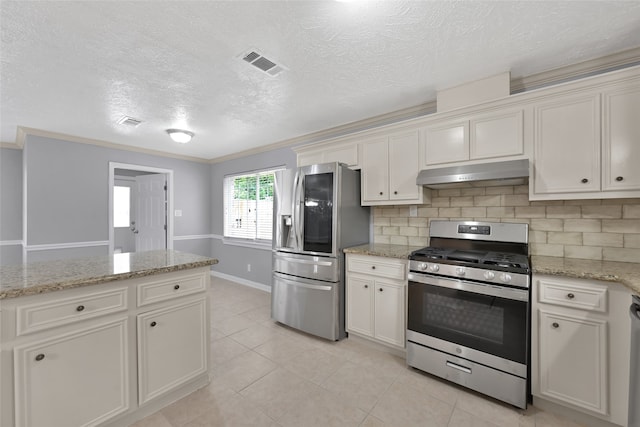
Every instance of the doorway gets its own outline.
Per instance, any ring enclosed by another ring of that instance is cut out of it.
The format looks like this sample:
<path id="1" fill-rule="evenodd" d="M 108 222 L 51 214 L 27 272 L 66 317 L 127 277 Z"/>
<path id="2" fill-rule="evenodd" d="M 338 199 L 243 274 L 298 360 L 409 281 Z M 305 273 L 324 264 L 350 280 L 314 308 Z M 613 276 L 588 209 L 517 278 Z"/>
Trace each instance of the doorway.
<path id="1" fill-rule="evenodd" d="M 170 214 L 173 210 L 173 170 L 138 165 L 109 162 L 109 201 L 108 205 L 109 213 L 109 254 L 165 249 L 173 249 L 173 218 Z"/>

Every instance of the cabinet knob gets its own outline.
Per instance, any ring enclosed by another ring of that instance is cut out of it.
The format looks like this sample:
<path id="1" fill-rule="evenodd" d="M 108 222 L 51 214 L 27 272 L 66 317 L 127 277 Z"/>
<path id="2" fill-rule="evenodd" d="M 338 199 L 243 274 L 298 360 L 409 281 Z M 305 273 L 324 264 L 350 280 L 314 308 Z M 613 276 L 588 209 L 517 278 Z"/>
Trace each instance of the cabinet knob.
<path id="1" fill-rule="evenodd" d="M 152 321 L 150 324 L 151 327 L 155 327 L 157 324 L 157 322 L 156 321 Z"/>
<path id="2" fill-rule="evenodd" d="M 376 268 L 375 265 L 371 267 L 374 271 Z"/>
<path id="3" fill-rule="evenodd" d="M 382 292 L 383 292 L 383 288 L 379 288 L 379 291 Z"/>
<path id="4" fill-rule="evenodd" d="M 616 176 L 616 181 L 621 182 L 619 181 L 623 181 L 624 178 L 622 176 L 618 176 L 617 178 Z"/>
<path id="5" fill-rule="evenodd" d="M 590 181 L 586 178 L 584 178 L 580 181 L 583 183 L 587 183 Z"/>
<path id="6" fill-rule="evenodd" d="M 397 195 L 399 193 L 396 191 L 394 191 L 394 195 Z"/>
<path id="7" fill-rule="evenodd" d="M 45 357 L 45 355 L 43 354 L 38 354 L 37 356 L 36 354 L 35 360 L 38 361 L 42 361 Z"/>
<path id="8" fill-rule="evenodd" d="M 379 195 L 383 195 L 383 192 L 379 192 Z"/>
<path id="9" fill-rule="evenodd" d="M 175 290 L 178 290 L 180 287 L 180 285 L 176 284 L 174 287 Z"/>
<path id="10" fill-rule="evenodd" d="M 568 299 L 572 299 L 576 296 L 572 293 L 568 293 L 567 296 Z"/>
<path id="11" fill-rule="evenodd" d="M 76 311 L 80 312 L 84 311 L 85 307 L 84 305 L 80 305 L 76 307 Z"/>
<path id="12" fill-rule="evenodd" d="M 553 322 L 555 323 L 552 323 L 552 326 L 554 329 L 559 327 L 559 324 L 557 322 Z"/>
<path id="13" fill-rule="evenodd" d="M 368 285 L 366 283 L 364 286 L 365 289 L 368 289 Z"/>

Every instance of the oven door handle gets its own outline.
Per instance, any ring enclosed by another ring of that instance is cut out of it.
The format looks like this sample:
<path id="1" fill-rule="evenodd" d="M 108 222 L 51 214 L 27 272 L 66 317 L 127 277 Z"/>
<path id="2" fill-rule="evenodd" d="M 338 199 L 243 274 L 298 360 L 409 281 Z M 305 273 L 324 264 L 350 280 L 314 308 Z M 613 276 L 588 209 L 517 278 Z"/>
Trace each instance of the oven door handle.
<path id="1" fill-rule="evenodd" d="M 492 285 L 477 283 L 455 279 L 442 278 L 423 274 L 408 273 L 408 281 L 415 282 L 435 286 L 480 294 L 513 300 L 529 302 L 529 294 L 528 290 L 516 289 Z"/>

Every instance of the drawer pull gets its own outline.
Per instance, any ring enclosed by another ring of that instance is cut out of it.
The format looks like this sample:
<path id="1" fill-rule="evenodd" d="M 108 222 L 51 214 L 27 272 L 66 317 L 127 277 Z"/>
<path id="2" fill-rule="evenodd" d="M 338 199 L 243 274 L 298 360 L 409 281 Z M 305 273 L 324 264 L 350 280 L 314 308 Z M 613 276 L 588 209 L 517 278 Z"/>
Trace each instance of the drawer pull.
<path id="1" fill-rule="evenodd" d="M 584 178 L 580 181 L 585 184 L 589 182 L 590 181 L 586 178 Z"/>
<path id="2" fill-rule="evenodd" d="M 175 290 L 178 290 L 180 287 L 180 285 L 176 284 L 174 287 Z"/>
<path id="3" fill-rule="evenodd" d="M 573 293 L 568 293 L 567 296 L 568 299 L 572 299 L 576 297 L 575 296 Z"/>
<path id="4" fill-rule="evenodd" d="M 399 193 L 396 191 L 394 191 L 394 195 L 397 195 Z"/>
<path id="5" fill-rule="evenodd" d="M 368 285 L 365 284 L 364 287 L 366 289 L 368 289 Z"/>
<path id="6" fill-rule="evenodd" d="M 42 361 L 45 357 L 45 355 L 43 354 L 38 354 L 37 356 L 36 354 L 35 360 L 38 361 Z"/>
<path id="7" fill-rule="evenodd" d="M 382 292 L 383 292 L 383 288 L 379 288 L 379 291 Z"/>
<path id="8" fill-rule="evenodd" d="M 371 266 L 371 267 L 374 271 L 376 268 L 375 266 Z"/>
<path id="9" fill-rule="evenodd" d="M 617 178 L 616 176 L 616 181 L 621 182 L 619 181 L 623 181 L 623 177 L 622 176 L 618 176 Z"/>
<path id="10" fill-rule="evenodd" d="M 556 329 L 560 326 L 559 325 L 557 322 L 553 322 L 555 323 L 552 323 L 552 327 L 555 329 Z"/>
<path id="11" fill-rule="evenodd" d="M 156 321 L 152 321 L 150 324 L 151 327 L 155 327 L 157 324 L 157 322 Z"/>
<path id="12" fill-rule="evenodd" d="M 76 311 L 81 312 L 85 310 L 85 306 L 84 305 L 80 305 L 76 307 Z"/>
<path id="13" fill-rule="evenodd" d="M 383 195 L 383 192 L 379 192 L 379 195 Z"/>
<path id="14" fill-rule="evenodd" d="M 464 366 L 453 363 L 454 362 L 447 361 L 446 364 L 446 366 L 464 372 L 468 374 L 471 374 L 472 372 L 471 368 L 468 368 Z"/>

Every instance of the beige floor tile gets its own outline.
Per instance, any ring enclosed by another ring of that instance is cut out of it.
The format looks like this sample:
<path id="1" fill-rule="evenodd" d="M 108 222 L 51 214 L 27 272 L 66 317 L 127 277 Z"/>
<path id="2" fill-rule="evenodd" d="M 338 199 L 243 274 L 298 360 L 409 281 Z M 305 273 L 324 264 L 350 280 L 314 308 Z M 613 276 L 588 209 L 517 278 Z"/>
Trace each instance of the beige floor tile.
<path id="1" fill-rule="evenodd" d="M 342 400 L 367 412 L 371 410 L 382 395 L 394 381 L 394 377 L 385 372 L 366 365 L 358 365 L 352 362 L 347 362 L 325 381 L 321 386 L 339 396 Z"/>
<path id="2" fill-rule="evenodd" d="M 330 354 L 319 348 L 313 348 L 303 351 L 294 357 L 283 362 L 282 366 L 300 376 L 317 384 L 321 384 L 348 361 L 344 358 Z"/>
<path id="3" fill-rule="evenodd" d="M 421 392 L 410 386 L 394 383 L 380 398 L 370 414 L 378 418 L 388 426 L 394 426 L 403 427 L 407 426 L 446 427 L 453 411 L 453 406 Z"/>
<path id="4" fill-rule="evenodd" d="M 447 427 L 497 427 L 495 424 L 485 421 L 470 414 L 460 409 L 456 408 L 454 410 L 448 425 Z"/>
<path id="5" fill-rule="evenodd" d="M 245 352 L 249 351 L 249 348 L 228 337 L 226 337 L 211 343 L 210 360 L 214 366 L 226 362 Z"/>
<path id="6" fill-rule="evenodd" d="M 278 368 L 252 384 L 240 392 L 240 394 L 256 405 L 271 418 L 277 421 L 287 412 L 298 405 L 302 401 L 310 398 L 310 395 L 317 391 L 317 386 L 312 383 L 293 373 L 282 368 Z"/>
<path id="7" fill-rule="evenodd" d="M 226 336 L 225 334 L 215 328 L 211 327 L 210 334 L 210 341 L 213 342 L 223 338 Z"/>
<path id="8" fill-rule="evenodd" d="M 271 419 L 259 409 L 247 401 L 242 396 L 236 395 L 220 405 L 213 405 L 207 408 L 205 412 L 184 425 L 184 427 L 240 427 L 244 426 L 249 427 L 261 426 L 268 427 L 278 427 L 277 423 Z"/>
<path id="9" fill-rule="evenodd" d="M 324 427 L 359 426 L 366 416 L 366 413 L 358 408 L 347 404 L 334 394 L 315 385 L 315 391 L 308 399 L 304 399 L 297 405 L 285 414 L 278 422 L 285 427 Z"/>
<path id="10" fill-rule="evenodd" d="M 535 426 L 538 427 L 586 427 L 580 423 L 549 412 L 541 411 L 535 414 Z"/>
<path id="11" fill-rule="evenodd" d="M 212 381 L 216 381 L 235 391 L 239 391 L 243 389 L 272 371 L 277 368 L 277 365 L 265 357 L 252 351 L 249 351 L 238 356 L 230 361 L 213 367 L 212 374 Z"/>
<path id="12" fill-rule="evenodd" d="M 397 378 L 396 382 L 404 386 L 410 386 L 415 388 L 421 392 L 429 395 L 443 401 L 448 404 L 455 405 L 459 394 L 459 387 L 449 382 L 412 368 L 408 368 Z"/>
<path id="13" fill-rule="evenodd" d="M 385 427 L 385 423 L 381 420 L 369 414 L 360 426 L 361 427 Z"/>
<path id="14" fill-rule="evenodd" d="M 258 324 L 255 324 L 245 329 L 229 336 L 231 339 L 247 347 L 252 349 L 280 335 L 274 330 Z"/>
<path id="15" fill-rule="evenodd" d="M 282 363 L 296 356 L 304 351 L 313 348 L 310 345 L 294 337 L 279 335 L 270 339 L 253 350 L 277 363 Z"/>
<path id="16" fill-rule="evenodd" d="M 164 417 L 161 412 L 157 412 L 131 425 L 130 427 L 173 427 L 169 421 Z"/>
<path id="17" fill-rule="evenodd" d="M 256 325 L 256 323 L 252 321 L 241 315 L 235 315 L 230 317 L 229 317 L 222 320 L 213 325 L 212 326 L 219 330 L 227 336 L 245 329 L 254 325 Z"/>
<path id="18" fill-rule="evenodd" d="M 508 404 L 495 400 L 472 391 L 460 390 L 457 401 L 456 407 L 479 418 L 497 425 L 501 427 L 507 427 L 520 426 L 525 427 L 529 426 L 533 427 L 536 421 L 524 411 L 516 408 Z"/>
<path id="19" fill-rule="evenodd" d="M 271 319 L 271 306 L 267 304 L 266 306 L 262 306 L 242 313 L 243 316 L 255 322 L 260 323 L 268 321 Z"/>
<path id="20" fill-rule="evenodd" d="M 201 389 L 166 407 L 159 412 L 175 427 L 180 427 L 203 413 L 211 406 L 220 404 L 229 398 L 230 394 L 221 394 L 217 395 L 206 389 Z"/>

